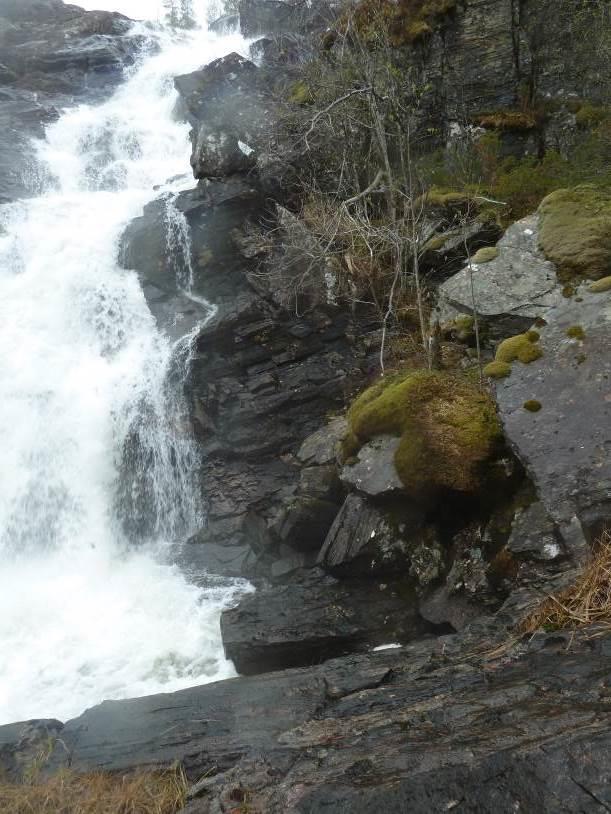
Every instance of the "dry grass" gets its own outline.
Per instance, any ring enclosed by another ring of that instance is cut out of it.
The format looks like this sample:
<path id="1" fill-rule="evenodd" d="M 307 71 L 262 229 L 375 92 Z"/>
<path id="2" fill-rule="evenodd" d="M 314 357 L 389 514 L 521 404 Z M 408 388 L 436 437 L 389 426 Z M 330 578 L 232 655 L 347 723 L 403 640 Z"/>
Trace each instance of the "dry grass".
<path id="1" fill-rule="evenodd" d="M 611 532 L 604 531 L 594 547 L 591 560 L 574 584 L 555 595 L 551 595 L 527 615 L 519 627 L 519 632 L 526 635 L 535 633 L 539 629 L 552 630 L 575 629 L 596 624 L 599 629 L 611 630 Z"/>
<path id="2" fill-rule="evenodd" d="M 0 783 L 0 813 L 5 814 L 175 814 L 185 806 L 187 783 L 182 770 L 176 769 L 160 771 L 142 771 L 127 775 L 100 773 L 79 774 L 71 771 L 63 771 L 44 781 L 30 784 L 18 784 Z"/>

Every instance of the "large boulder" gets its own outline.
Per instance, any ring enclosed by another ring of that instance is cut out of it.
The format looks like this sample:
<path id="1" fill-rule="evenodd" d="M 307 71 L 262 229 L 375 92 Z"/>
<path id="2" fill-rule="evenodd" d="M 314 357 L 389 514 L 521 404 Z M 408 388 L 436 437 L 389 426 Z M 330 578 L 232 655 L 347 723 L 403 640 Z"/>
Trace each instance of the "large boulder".
<path id="1" fill-rule="evenodd" d="M 540 329 L 543 356 L 531 364 L 513 364 L 510 376 L 496 383 L 496 400 L 507 437 L 536 485 L 541 501 L 549 516 L 560 529 L 565 544 L 572 556 L 581 557 L 584 552 L 585 539 L 594 536 L 611 517 L 611 460 L 609 453 L 611 422 L 611 359 L 609 352 L 611 341 L 611 291 L 593 294 L 583 285 L 575 297 L 563 300 L 558 306 L 546 313 L 546 324 Z"/>
<path id="2" fill-rule="evenodd" d="M 367 581 L 339 581 L 316 568 L 301 573 L 297 572 L 243 600 L 237 608 L 223 612 L 221 628 L 226 655 L 232 660 L 240 673 L 251 674 L 320 662 L 342 654 L 367 650 L 376 645 L 413 639 L 422 634 L 423 626 L 417 615 L 414 604 L 402 597 L 401 592 L 390 584 Z"/>
<path id="3" fill-rule="evenodd" d="M 180 110 L 192 126 L 192 151 L 191 164 L 196 178 L 215 178 L 249 172 L 256 166 L 258 159 L 268 147 L 276 107 L 267 81 L 262 71 L 252 62 L 237 54 L 233 53 L 211 63 L 201 70 L 187 75 L 176 77 L 175 82 L 181 101 Z"/>

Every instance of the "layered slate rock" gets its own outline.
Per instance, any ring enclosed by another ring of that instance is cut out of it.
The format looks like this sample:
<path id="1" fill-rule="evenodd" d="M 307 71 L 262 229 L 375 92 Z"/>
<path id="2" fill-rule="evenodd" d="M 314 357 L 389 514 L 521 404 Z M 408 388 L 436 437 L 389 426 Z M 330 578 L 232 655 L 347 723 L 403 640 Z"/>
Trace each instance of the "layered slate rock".
<path id="1" fill-rule="evenodd" d="M 510 659 L 474 654 L 473 637 L 450 637 L 378 653 L 335 660 L 319 666 L 227 681 L 166 695 L 101 704 L 65 725 L 52 759 L 55 767 L 69 762 L 77 771 L 102 768 L 123 771 L 137 766 L 182 763 L 194 785 L 188 810 L 192 814 L 209 814 L 246 797 L 252 809 L 270 814 L 337 812 L 401 811 L 425 814 L 461 808 L 464 812 L 534 810 L 546 814 L 599 811 L 611 805 L 607 779 L 611 771 L 611 711 L 608 688 L 611 677 L 611 654 L 608 636 L 587 641 L 578 635 L 567 650 L 568 636 L 538 636 Z"/>
<path id="2" fill-rule="evenodd" d="M 444 321 L 461 315 L 477 313 L 482 323 L 492 330 L 493 335 L 501 336 L 526 330 L 537 317 L 545 318 L 548 311 L 562 301 L 562 286 L 558 281 L 554 264 L 547 260 L 538 245 L 538 215 L 531 215 L 510 226 L 497 245 L 498 257 L 483 263 L 472 262 L 439 287 L 439 320 Z"/>
<path id="3" fill-rule="evenodd" d="M 237 608 L 223 612 L 221 626 L 226 656 L 232 660 L 240 673 L 249 674 L 316 663 L 346 653 L 363 651 L 388 642 L 407 641 L 421 635 L 426 628 L 418 619 L 413 603 L 402 596 L 398 586 L 369 580 L 339 581 L 315 568 L 306 572 L 294 574 L 244 599 Z"/>
<path id="4" fill-rule="evenodd" d="M 611 292 L 593 294 L 584 286 L 574 298 L 565 300 L 546 315 L 547 324 L 541 328 L 542 357 L 531 365 L 514 364 L 510 376 L 496 384 L 496 397 L 507 437 L 535 483 L 542 503 L 550 517 L 559 528 L 570 553 L 578 557 L 585 553 L 585 537 L 594 537 L 611 515 L 611 457 L 609 453 L 609 428 L 611 424 Z M 538 412 L 531 412 L 523 406 L 530 401 L 536 401 L 542 406 Z M 571 338 L 571 328 L 581 328 L 576 333 L 584 338 Z"/>

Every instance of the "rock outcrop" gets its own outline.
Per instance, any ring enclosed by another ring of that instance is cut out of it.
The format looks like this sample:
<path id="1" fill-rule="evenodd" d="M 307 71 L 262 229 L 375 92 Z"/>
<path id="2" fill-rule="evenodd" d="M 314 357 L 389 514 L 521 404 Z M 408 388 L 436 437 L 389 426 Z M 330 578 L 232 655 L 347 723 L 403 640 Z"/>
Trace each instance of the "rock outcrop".
<path id="1" fill-rule="evenodd" d="M 77 6 L 64 4 L 61 0 L 5 0 L 0 7 L 0 204 L 33 194 L 39 189 L 39 171 L 30 143 L 31 137 L 41 137 L 45 126 L 58 118 L 58 109 L 83 100 L 90 101 L 103 98 L 122 80 L 124 67 L 132 63 L 145 42 L 143 35 L 132 33 L 132 22 L 121 14 L 99 11 L 85 11 Z M 36 36 L 31 30 L 35 24 Z"/>

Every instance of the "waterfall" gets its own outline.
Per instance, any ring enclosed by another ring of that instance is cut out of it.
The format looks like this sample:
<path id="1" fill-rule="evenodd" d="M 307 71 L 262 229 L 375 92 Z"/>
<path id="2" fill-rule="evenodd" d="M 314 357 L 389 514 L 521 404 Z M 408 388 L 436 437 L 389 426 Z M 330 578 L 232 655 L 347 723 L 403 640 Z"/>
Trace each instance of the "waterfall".
<path id="1" fill-rule="evenodd" d="M 234 50 L 245 50 L 240 36 L 217 37 L 202 27 L 178 35 L 159 26 L 153 29 L 161 49 L 144 55 L 105 104 L 68 109 L 33 147 L 42 170 L 43 190 L 37 198 L 0 207 L 0 579 L 0 723 L 33 717 L 71 717 L 106 698 L 119 698 L 172 690 L 234 675 L 233 666 L 224 658 L 219 628 L 219 614 L 246 585 L 214 582 L 205 589 L 191 584 L 171 562 L 171 548 L 201 525 L 201 502 L 197 479 L 198 451 L 191 438 L 180 391 L 191 348 L 188 338 L 174 346 L 156 328 L 135 273 L 118 267 L 118 242 L 128 221 L 140 215 L 145 204 L 161 194 L 167 201 L 169 247 L 188 258 L 188 230 L 173 202 L 178 191 L 194 183 L 185 173 L 190 150 L 187 125 L 173 120 L 176 97 L 172 78 Z M 110 9 L 155 21 L 162 19 L 161 4 L 146 0 L 91 0 L 85 7 Z M 205 23 L 206 3 L 195 0 L 198 22 Z M 186 263 L 185 291 L 191 286 Z"/>

